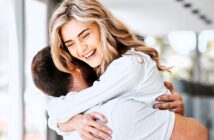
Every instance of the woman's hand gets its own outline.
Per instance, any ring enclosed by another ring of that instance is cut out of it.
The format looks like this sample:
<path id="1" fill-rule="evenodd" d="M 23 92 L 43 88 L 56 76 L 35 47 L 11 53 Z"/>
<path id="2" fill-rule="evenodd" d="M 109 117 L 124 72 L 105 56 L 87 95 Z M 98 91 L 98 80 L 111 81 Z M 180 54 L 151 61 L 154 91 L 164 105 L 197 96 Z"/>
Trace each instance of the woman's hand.
<path id="1" fill-rule="evenodd" d="M 85 140 L 110 140 L 111 138 L 112 131 L 110 129 L 103 125 L 95 121 L 98 120 L 99 120 L 104 124 L 108 123 L 104 116 L 98 113 L 90 113 L 88 114 L 84 114 L 86 115 L 79 114 L 75 116 L 71 119 L 64 123 L 58 124 L 59 129 L 62 131 L 67 132 L 76 130 L 80 135 L 81 138 Z"/>
<path id="2" fill-rule="evenodd" d="M 158 101 L 160 102 L 153 105 L 155 106 L 152 107 L 157 108 L 163 110 L 167 109 L 176 113 L 181 114 L 179 115 L 184 115 L 184 106 L 183 101 L 181 95 L 178 94 L 175 90 L 171 83 L 167 82 L 164 82 L 165 86 L 170 90 L 171 94 L 172 95 L 163 95 L 156 98 L 157 102 Z"/>

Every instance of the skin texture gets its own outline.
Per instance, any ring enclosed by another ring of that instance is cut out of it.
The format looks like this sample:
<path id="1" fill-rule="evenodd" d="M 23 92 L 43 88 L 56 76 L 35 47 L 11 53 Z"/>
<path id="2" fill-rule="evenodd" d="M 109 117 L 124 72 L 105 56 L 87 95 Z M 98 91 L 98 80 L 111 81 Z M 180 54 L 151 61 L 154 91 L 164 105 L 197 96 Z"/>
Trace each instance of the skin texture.
<path id="1" fill-rule="evenodd" d="M 169 89 L 171 93 L 170 95 L 164 95 L 160 96 L 157 98 L 156 99 L 159 103 L 154 104 L 153 108 L 157 108 L 161 110 L 169 109 L 170 110 L 181 115 L 184 115 L 184 108 L 183 101 L 181 95 L 176 92 L 174 88 L 170 82 L 166 82 L 166 80 L 164 83 L 167 89 Z"/>
<path id="2" fill-rule="evenodd" d="M 93 113 L 85 114 L 84 115 L 80 114 L 77 115 L 72 118 L 66 122 L 61 124 L 58 124 L 59 129 L 62 129 L 60 130 L 66 132 L 73 131 L 77 131 L 80 135 L 81 138 L 85 140 L 92 140 L 90 139 L 96 140 L 111 139 L 112 130 L 96 122 L 96 120 L 99 120 L 105 124 L 107 123 L 106 117 L 101 114 L 94 112 Z"/>
<path id="3" fill-rule="evenodd" d="M 94 68 L 100 65 L 102 61 L 101 44 L 101 37 L 98 25 L 94 23 L 82 23 L 73 18 L 71 20 L 63 25 L 61 29 L 61 35 L 62 39 L 69 51 L 72 56 L 78 59 L 83 61 L 89 65 Z"/>
<path id="4" fill-rule="evenodd" d="M 196 120 L 192 118 L 183 117 L 183 116 L 176 114 L 175 118 L 175 122 L 172 135 L 171 138 L 171 140 L 208 140 L 208 131 L 206 127 L 205 127 L 200 123 Z"/>
<path id="5" fill-rule="evenodd" d="M 72 71 L 73 79 L 73 81 L 72 90 L 70 91 L 74 91 L 78 92 L 84 89 L 88 88 L 88 86 L 82 74 L 80 69 L 76 69 Z"/>

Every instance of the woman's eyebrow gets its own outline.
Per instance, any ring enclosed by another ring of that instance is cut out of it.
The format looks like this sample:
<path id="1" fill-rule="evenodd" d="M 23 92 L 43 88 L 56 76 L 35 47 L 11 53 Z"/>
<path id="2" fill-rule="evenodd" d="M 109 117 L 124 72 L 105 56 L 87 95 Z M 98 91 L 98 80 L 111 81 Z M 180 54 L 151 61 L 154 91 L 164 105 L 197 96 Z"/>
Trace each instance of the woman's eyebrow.
<path id="1" fill-rule="evenodd" d="M 85 29 L 78 34 L 77 36 L 79 37 L 85 32 L 91 29 L 87 28 Z M 70 39 L 64 42 L 65 44 L 71 41 L 74 41 Z"/>
<path id="2" fill-rule="evenodd" d="M 90 29 L 88 28 L 86 28 L 86 29 L 82 31 L 78 34 L 78 38 L 79 37 L 85 32 Z"/>

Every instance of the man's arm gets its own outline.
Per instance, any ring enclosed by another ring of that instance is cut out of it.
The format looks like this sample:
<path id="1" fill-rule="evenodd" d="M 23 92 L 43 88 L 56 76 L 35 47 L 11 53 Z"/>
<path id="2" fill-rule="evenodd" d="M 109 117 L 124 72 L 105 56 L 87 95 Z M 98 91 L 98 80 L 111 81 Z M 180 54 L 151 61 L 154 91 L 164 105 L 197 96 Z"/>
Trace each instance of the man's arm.
<path id="1" fill-rule="evenodd" d="M 171 140 L 203 140 L 208 140 L 208 132 L 207 128 L 202 125 L 201 123 L 196 120 L 192 118 L 183 117 L 183 116 L 176 114 L 175 115 L 175 122 L 173 130 L 171 137 Z"/>
<path id="2" fill-rule="evenodd" d="M 153 105 L 155 106 L 152 106 L 156 109 L 165 110 L 169 110 L 181 115 L 184 115 L 184 105 L 183 100 L 181 95 L 177 92 L 176 91 L 173 86 L 170 82 L 166 82 L 166 80 L 164 83 L 166 88 L 172 93 L 170 94 L 165 94 L 158 97 L 155 99 L 159 102 Z"/>
<path id="3" fill-rule="evenodd" d="M 174 113 L 167 110 L 162 110 L 154 109 L 141 102 L 135 100 L 125 99 L 121 99 L 114 107 L 111 114 L 112 122 L 114 124 L 112 129 L 113 133 L 116 137 L 115 139 L 120 140 L 128 140 L 133 139 L 131 140 L 144 139 L 173 140 L 208 140 L 208 132 L 206 128 L 200 123 L 194 119 L 185 117 Z"/>

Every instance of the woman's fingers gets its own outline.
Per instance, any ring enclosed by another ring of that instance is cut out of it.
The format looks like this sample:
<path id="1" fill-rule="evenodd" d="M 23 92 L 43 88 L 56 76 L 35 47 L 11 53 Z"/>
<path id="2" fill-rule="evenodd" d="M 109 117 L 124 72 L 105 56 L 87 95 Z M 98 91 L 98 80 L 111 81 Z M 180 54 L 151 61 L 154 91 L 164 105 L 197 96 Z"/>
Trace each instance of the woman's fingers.
<path id="1" fill-rule="evenodd" d="M 80 136 L 83 140 L 103 140 L 103 139 L 93 136 L 94 135 L 90 133 L 85 131 L 81 133 Z"/>
<path id="2" fill-rule="evenodd" d="M 111 136 L 109 134 L 105 133 L 104 132 L 92 127 L 88 126 L 87 125 L 87 129 L 86 127 L 87 131 L 88 131 L 95 136 L 97 136 L 95 137 L 101 139 L 104 140 L 102 139 L 107 140 L 111 140 Z"/>
<path id="3" fill-rule="evenodd" d="M 82 139 L 87 140 L 110 140 L 111 138 L 111 130 L 105 126 L 103 122 L 104 120 L 105 118 L 104 116 L 98 113 L 89 113 L 91 114 L 80 115 L 75 117 L 74 122 L 73 122 L 76 127 L 75 126 L 75 130 L 77 130 L 80 135 Z M 100 121 L 100 123 L 96 122 L 100 120 L 103 120 L 103 121 Z"/>
<path id="4" fill-rule="evenodd" d="M 84 132 L 81 133 L 80 136 L 83 140 L 89 140 L 93 139 L 93 135 L 89 133 L 84 131 Z"/>
<path id="5" fill-rule="evenodd" d="M 96 112 L 91 113 L 89 114 L 92 118 L 94 120 L 98 119 L 99 120 L 103 122 L 103 123 L 107 123 L 107 120 L 104 115 L 101 114 Z"/>
<path id="6" fill-rule="evenodd" d="M 83 136 L 85 136 L 86 132 L 92 135 L 90 135 L 91 136 L 93 136 L 92 139 L 97 140 L 97 139 L 101 139 L 110 140 L 111 138 L 111 129 L 107 128 L 105 125 L 101 124 L 103 122 L 101 121 L 100 123 L 96 122 L 96 120 L 100 120 L 100 119 L 104 120 L 105 118 L 104 116 L 98 113 L 91 113 L 86 115 L 84 120 L 83 121 L 84 124 L 82 130 L 83 131 L 85 132 Z M 88 136 L 86 137 L 89 137 L 89 135 Z"/>
<path id="7" fill-rule="evenodd" d="M 92 120 L 88 122 L 88 125 L 93 127 L 100 131 L 102 131 L 110 136 L 111 136 L 112 132 L 111 129 L 110 129 L 103 125 L 93 120 Z"/>

